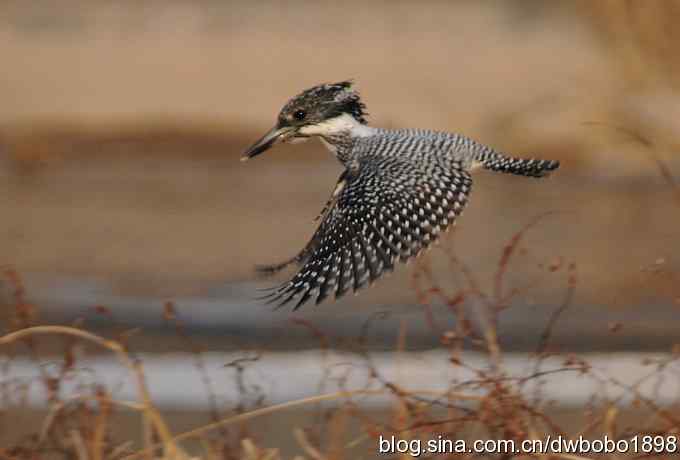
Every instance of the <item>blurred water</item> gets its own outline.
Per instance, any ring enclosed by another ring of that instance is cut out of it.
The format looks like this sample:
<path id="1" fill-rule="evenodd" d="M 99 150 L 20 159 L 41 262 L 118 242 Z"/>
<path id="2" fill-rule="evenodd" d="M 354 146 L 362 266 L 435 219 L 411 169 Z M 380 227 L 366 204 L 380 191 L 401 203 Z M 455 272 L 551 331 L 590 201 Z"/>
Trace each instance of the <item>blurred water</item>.
<path id="1" fill-rule="evenodd" d="M 445 350 L 433 350 L 425 352 L 376 352 L 370 354 L 370 361 L 356 354 L 331 351 L 310 350 L 290 353 L 270 352 L 259 355 L 248 353 L 204 353 L 201 357 L 205 375 L 198 370 L 195 357 L 186 353 L 154 354 L 139 354 L 154 402 L 164 409 L 191 410 L 210 409 L 209 391 L 203 379 L 207 376 L 220 408 L 258 403 L 273 404 L 344 390 L 376 389 L 380 386 L 371 378 L 369 364 L 385 379 L 406 391 L 443 394 L 453 385 L 479 379 L 479 375 L 469 369 L 488 369 L 488 358 L 478 353 L 464 353 L 461 358 L 467 367 L 452 365 Z M 641 382 L 636 388 L 638 395 L 661 404 L 674 403 L 680 395 L 680 363 L 672 363 L 656 376 L 644 379 L 656 369 L 655 364 L 669 356 L 661 353 L 618 353 L 614 354 L 586 354 L 579 356 L 591 365 L 590 375 L 584 375 L 577 369 L 546 375 L 523 386 L 527 397 L 534 397 L 539 381 L 541 397 L 562 407 L 583 407 L 595 395 L 617 401 L 623 406 L 630 403 L 636 395 L 626 388 Z M 80 371 L 63 380 L 62 395 L 77 395 L 87 391 L 90 383 L 106 384 L 115 399 L 137 400 L 135 381 L 114 357 L 99 357 L 95 359 L 80 359 L 76 365 Z M 531 355 L 523 353 L 508 353 L 503 356 L 503 367 L 510 378 L 527 376 L 536 371 L 553 371 L 564 367 L 564 357 L 546 358 L 538 369 Z M 2 379 L 16 383 L 34 378 L 26 396 L 31 407 L 44 407 L 45 392 L 37 377 L 35 364 L 28 359 L 15 359 L 9 365 L 9 374 Z M 352 398 L 365 407 L 382 408 L 393 399 L 381 395 L 360 395 Z M 461 393 L 481 394 L 474 384 L 458 388 Z M 234 366 L 227 365 L 238 360 L 243 368 L 239 381 Z M 619 382 L 604 388 L 601 381 Z M 54 362 L 53 367 L 58 368 L 60 362 Z"/>
<path id="2" fill-rule="evenodd" d="M 375 297 L 385 291 L 376 287 L 365 292 L 317 307 L 309 306 L 294 312 L 287 308 L 276 310 L 255 299 L 259 287 L 271 285 L 272 281 L 220 283 L 203 290 L 202 295 L 173 297 L 169 299 L 122 293 L 104 280 L 49 275 L 26 277 L 24 281 L 29 301 L 40 308 L 41 320 L 47 323 L 68 324 L 83 319 L 89 329 L 108 335 L 117 330 L 141 328 L 141 332 L 132 336 L 130 340 L 136 351 L 187 351 L 187 344 L 164 319 L 164 302 L 170 299 L 186 334 L 207 350 L 237 350 L 243 347 L 272 350 L 313 349 L 325 343 L 338 348 L 351 348 L 361 342 L 363 347 L 376 350 L 393 349 L 403 329 L 408 349 L 422 350 L 441 347 L 441 334 L 455 327 L 456 319 L 446 305 L 435 302 L 426 310 L 409 297 L 380 299 Z M 573 304 L 563 313 L 551 330 L 550 349 L 573 351 L 666 351 L 677 341 L 676 312 L 662 303 L 642 308 L 613 310 L 585 304 Z M 542 304 L 530 304 L 520 298 L 499 315 L 498 334 L 501 345 L 507 351 L 535 351 L 556 307 Z M 466 302 L 468 316 L 476 325 L 478 304 Z M 99 314 L 94 310 L 97 305 L 106 306 L 108 314 Z"/>

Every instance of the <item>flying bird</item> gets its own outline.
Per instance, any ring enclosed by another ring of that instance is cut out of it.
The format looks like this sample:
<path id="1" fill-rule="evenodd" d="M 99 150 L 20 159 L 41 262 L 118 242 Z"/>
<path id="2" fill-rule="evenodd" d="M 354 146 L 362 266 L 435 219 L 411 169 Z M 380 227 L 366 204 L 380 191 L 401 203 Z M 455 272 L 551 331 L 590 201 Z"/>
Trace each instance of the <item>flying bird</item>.
<path id="1" fill-rule="evenodd" d="M 290 259 L 280 263 L 259 268 L 260 272 L 274 274 L 293 264 L 298 267 L 297 273 L 288 281 L 270 290 L 265 298 L 282 306 L 295 300 L 295 310 L 311 299 L 318 304 L 331 295 L 338 299 L 350 290 L 356 291 L 394 269 L 396 261 L 404 262 L 416 256 L 438 239 L 442 232 L 450 228 L 461 214 L 468 200 L 472 185 L 471 171 L 482 168 L 499 172 L 538 178 L 544 177 L 559 167 L 559 161 L 513 158 L 462 135 L 421 129 L 405 129 L 389 130 L 367 125 L 366 107 L 350 80 L 336 83 L 317 85 L 302 92 L 288 101 L 279 112 L 275 126 L 242 155 L 242 162 L 261 154 L 278 142 L 289 142 L 319 138 L 344 167 L 332 193 L 320 214 L 318 227 L 302 250 Z"/>

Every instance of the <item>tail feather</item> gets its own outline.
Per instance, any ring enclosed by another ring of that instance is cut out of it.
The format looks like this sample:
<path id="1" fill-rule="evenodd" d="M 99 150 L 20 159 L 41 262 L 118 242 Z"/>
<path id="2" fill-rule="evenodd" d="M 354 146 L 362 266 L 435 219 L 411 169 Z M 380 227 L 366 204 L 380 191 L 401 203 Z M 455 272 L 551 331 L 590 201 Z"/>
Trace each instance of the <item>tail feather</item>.
<path id="1" fill-rule="evenodd" d="M 481 160 L 481 162 L 485 169 L 499 172 L 538 178 L 547 176 L 553 171 L 557 169 L 560 165 L 559 161 L 551 160 L 523 159 L 506 157 L 499 154 L 495 154 Z"/>
<path id="2" fill-rule="evenodd" d="M 525 159 L 510 157 L 486 145 L 479 143 L 467 138 L 463 138 L 461 142 L 471 154 L 473 162 L 479 163 L 486 169 L 493 171 L 538 178 L 547 176 L 553 171 L 560 167 L 559 161 L 553 160 Z"/>

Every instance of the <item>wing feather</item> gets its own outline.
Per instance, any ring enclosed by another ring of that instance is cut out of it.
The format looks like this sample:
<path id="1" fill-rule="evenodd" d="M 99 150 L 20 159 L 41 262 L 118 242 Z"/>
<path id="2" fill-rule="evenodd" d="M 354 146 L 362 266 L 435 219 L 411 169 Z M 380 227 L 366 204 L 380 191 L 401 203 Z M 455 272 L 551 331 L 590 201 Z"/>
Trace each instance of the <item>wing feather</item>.
<path id="1" fill-rule="evenodd" d="M 472 182 L 470 176 L 459 163 L 439 164 L 425 168 L 415 162 L 394 158 L 382 158 L 380 162 L 365 160 L 353 171 L 347 170 L 340 177 L 336 190 L 324 209 L 321 221 L 309 243 L 290 263 L 297 262 L 302 266 L 292 278 L 270 294 L 270 300 L 282 306 L 297 298 L 294 309 L 299 308 L 316 295 L 316 305 L 322 302 L 332 293 L 337 298 L 342 297 L 350 288 L 356 291 L 380 278 L 384 273 L 392 271 L 397 260 L 403 262 L 417 255 L 439 238 L 440 234 L 452 225 L 466 205 Z"/>

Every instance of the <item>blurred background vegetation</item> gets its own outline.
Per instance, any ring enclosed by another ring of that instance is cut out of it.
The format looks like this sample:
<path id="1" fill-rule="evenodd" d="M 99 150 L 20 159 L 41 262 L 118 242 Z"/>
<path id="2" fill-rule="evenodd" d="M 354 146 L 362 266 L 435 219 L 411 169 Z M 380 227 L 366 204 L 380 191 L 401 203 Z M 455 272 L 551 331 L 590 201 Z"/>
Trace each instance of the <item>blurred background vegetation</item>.
<path id="1" fill-rule="evenodd" d="M 43 320 L 67 324 L 81 319 L 103 333 L 144 326 L 145 334 L 129 338 L 138 351 L 181 350 L 187 346 L 162 320 L 166 300 L 173 300 L 189 334 L 213 350 L 319 348 L 318 336 L 295 323 L 303 320 L 327 334 L 349 338 L 378 311 L 389 311 L 368 339 L 370 348 L 392 348 L 402 324 L 408 324 L 408 347 L 423 349 L 439 345 L 413 287 L 416 268 L 406 266 L 357 297 L 294 313 L 274 312 L 252 300 L 255 288 L 275 282 L 255 279 L 253 265 L 286 259 L 304 243 L 341 167 L 318 143 L 280 147 L 245 165 L 237 161 L 242 151 L 272 124 L 281 105 L 302 89 L 321 82 L 354 78 L 368 107 L 371 124 L 387 127 L 421 127 L 462 133 L 515 155 L 561 160 L 562 168 L 549 180 L 539 182 L 483 173 L 476 180 L 469 209 L 442 245 L 467 264 L 485 289 L 493 286 L 499 258 L 512 236 L 538 216 L 549 213 L 523 235 L 519 250 L 507 272 L 508 285 L 521 286 L 500 318 L 498 334 L 504 349 L 532 350 L 552 312 L 563 302 L 568 268 L 578 276 L 570 312 L 553 331 L 555 346 L 565 350 L 667 350 L 679 340 L 680 286 L 678 239 L 680 227 L 680 52 L 680 1 L 579 0 L 556 2 L 532 0 L 429 2 L 199 1 L 195 2 L 7 1 L 0 4 L 0 265 L 21 275 L 30 303 L 40 305 Z M 439 285 L 453 291 L 463 283 L 441 250 L 434 250 L 424 260 Z M 0 316 L 7 331 L 16 325 L 12 281 L 0 283 Z M 447 324 L 447 306 L 434 303 L 428 313 Z"/>
<path id="2" fill-rule="evenodd" d="M 540 1 L 429 2 L 415 9 L 410 2 L 376 2 L 351 8 L 344 4 L 260 2 L 7 2 L 0 4 L 0 52 L 3 68 L 0 90 L 1 214 L 0 253 L 3 263 L 15 267 L 36 290 L 47 289 L 55 283 L 104 283 L 113 294 L 163 297 L 221 295 L 228 284 L 253 281 L 253 265 L 286 258 L 307 240 L 317 213 L 341 168 L 318 144 L 282 146 L 247 166 L 236 161 L 245 147 L 271 124 L 279 108 L 292 94 L 319 82 L 354 78 L 367 103 L 373 125 L 423 127 L 464 133 L 513 154 L 562 160 L 564 166 L 551 182 L 539 183 L 488 174 L 480 174 L 465 219 L 448 242 L 478 272 L 489 273 L 507 239 L 533 217 L 545 211 L 555 212 L 526 240 L 537 255 L 549 259 L 563 258 L 578 263 L 580 304 L 622 308 L 673 303 L 677 278 L 657 271 L 676 267 L 678 128 L 678 2 L 573 1 L 548 4 Z M 377 304 L 409 303 L 409 269 L 404 269 L 357 299 L 323 307 L 331 315 Z M 549 302 L 561 282 L 547 279 L 533 293 L 536 303 Z M 531 275 L 534 264 L 522 263 L 513 270 L 521 280 Z M 440 268 L 446 262 L 433 251 L 431 263 Z M 639 268 L 654 266 L 654 277 Z"/>

